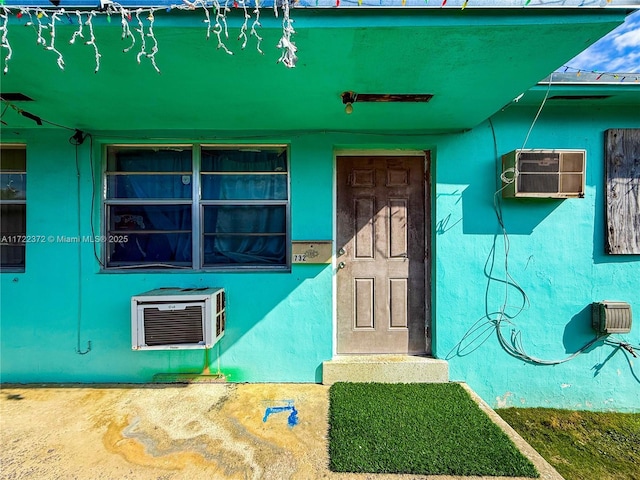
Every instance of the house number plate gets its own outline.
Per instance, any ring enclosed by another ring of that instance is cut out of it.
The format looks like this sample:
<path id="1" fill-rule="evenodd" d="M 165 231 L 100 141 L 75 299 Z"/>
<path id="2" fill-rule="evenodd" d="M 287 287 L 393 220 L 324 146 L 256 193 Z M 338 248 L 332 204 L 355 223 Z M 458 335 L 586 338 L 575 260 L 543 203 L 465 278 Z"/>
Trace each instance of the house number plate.
<path id="1" fill-rule="evenodd" d="M 332 251 L 332 241 L 292 241 L 292 263 L 317 264 L 327 264 L 331 263 Z"/>

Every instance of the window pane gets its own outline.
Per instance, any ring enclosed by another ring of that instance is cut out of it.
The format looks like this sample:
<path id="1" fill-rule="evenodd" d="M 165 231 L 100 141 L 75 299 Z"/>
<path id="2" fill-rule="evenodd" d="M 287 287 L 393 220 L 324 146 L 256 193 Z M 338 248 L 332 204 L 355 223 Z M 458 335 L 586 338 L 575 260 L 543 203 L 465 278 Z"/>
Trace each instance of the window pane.
<path id="1" fill-rule="evenodd" d="M 286 233 L 286 207 L 283 205 L 273 205 L 267 206 L 255 205 L 249 206 L 225 205 L 223 206 L 204 206 L 204 213 L 203 232 L 206 234 L 216 233 L 237 234 L 245 234 Z"/>
<path id="2" fill-rule="evenodd" d="M 204 240 L 204 266 L 225 265 L 285 265 L 286 239 L 285 234 L 276 236 L 254 235 L 205 235 Z"/>
<path id="3" fill-rule="evenodd" d="M 26 149 L 22 147 L 2 147 L 0 150 L 0 170 L 5 171 L 9 171 L 26 172 Z"/>
<path id="4" fill-rule="evenodd" d="M 26 200 L 26 174 L 16 173 L 2 173 L 0 176 L 0 200 Z"/>
<path id="5" fill-rule="evenodd" d="M 192 237 L 191 232 L 181 233 L 131 233 L 124 235 L 110 232 L 108 237 L 112 240 L 107 243 L 109 254 L 109 266 L 115 266 L 139 264 L 167 264 L 191 266 L 192 256 Z"/>
<path id="6" fill-rule="evenodd" d="M 214 149 L 206 147 L 202 149 L 201 170 L 204 172 L 287 172 L 286 150 L 282 147 L 270 148 L 261 147 L 231 150 Z"/>
<path id="7" fill-rule="evenodd" d="M 145 199 L 169 199 L 173 198 L 186 199 L 190 199 L 192 195 L 191 175 L 141 175 L 108 175 L 107 182 L 107 198 L 114 198 Z"/>
<path id="8" fill-rule="evenodd" d="M 0 244 L 0 269 L 23 270 L 25 266 L 25 245 L 20 246 Z"/>
<path id="9" fill-rule="evenodd" d="M 236 264 L 241 265 L 285 265 L 286 239 L 286 206 L 282 205 L 264 206 L 226 206 L 204 206 L 203 237 L 204 266 Z"/>
<path id="10" fill-rule="evenodd" d="M 5 204 L 0 206 L 0 240 L 2 240 L 0 247 L 0 268 L 4 269 L 9 268 L 13 269 L 24 268 L 25 264 L 25 247 L 22 241 L 26 233 L 26 205 L 22 204 Z"/>
<path id="11" fill-rule="evenodd" d="M 140 147 L 108 147 L 107 172 L 191 172 L 192 168 L 191 160 L 192 156 L 190 147 L 148 147 L 144 148 Z"/>
<path id="12" fill-rule="evenodd" d="M 155 263 L 191 264 L 192 255 L 191 212 L 191 205 L 142 205 L 111 205 L 109 209 L 109 230 L 107 234 L 107 247 L 109 254 L 109 266 L 115 266 L 125 263 Z"/>
<path id="13" fill-rule="evenodd" d="M 140 233 L 158 231 L 162 232 L 171 231 L 183 231 L 190 232 L 192 227 L 191 216 L 191 205 L 111 205 L 109 208 L 109 230 L 113 233 L 123 234 L 129 232 L 136 232 Z"/>
<path id="14" fill-rule="evenodd" d="M 286 200 L 288 196 L 287 193 L 287 178 L 286 174 L 262 174 L 226 175 L 202 175 L 202 198 L 206 200 L 223 200 L 227 199 L 236 200 L 252 200 L 256 199 L 275 200 Z"/>
<path id="15" fill-rule="evenodd" d="M 13 235 L 26 235 L 26 204 L 2 204 L 0 207 L 0 232 L 2 236 Z"/>

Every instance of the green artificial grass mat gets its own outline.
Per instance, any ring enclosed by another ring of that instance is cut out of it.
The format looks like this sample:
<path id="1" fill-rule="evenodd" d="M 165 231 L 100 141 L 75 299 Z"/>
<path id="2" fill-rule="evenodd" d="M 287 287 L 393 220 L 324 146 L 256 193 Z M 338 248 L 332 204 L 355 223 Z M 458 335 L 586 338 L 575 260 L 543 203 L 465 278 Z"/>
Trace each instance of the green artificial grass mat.
<path id="1" fill-rule="evenodd" d="M 628 413 L 579 411 L 544 408 L 509 408 L 495 411 L 508 423 L 533 447 L 567 480 L 640 480 L 640 414 Z"/>
<path id="2" fill-rule="evenodd" d="M 490 420 L 461 386 L 455 383 L 435 384 L 335 383 L 329 390 L 329 447 L 330 469 L 335 472 L 388 473 L 404 473 L 424 475 L 470 475 L 539 477 L 538 473 L 532 463 L 522 455 L 505 433 Z"/>

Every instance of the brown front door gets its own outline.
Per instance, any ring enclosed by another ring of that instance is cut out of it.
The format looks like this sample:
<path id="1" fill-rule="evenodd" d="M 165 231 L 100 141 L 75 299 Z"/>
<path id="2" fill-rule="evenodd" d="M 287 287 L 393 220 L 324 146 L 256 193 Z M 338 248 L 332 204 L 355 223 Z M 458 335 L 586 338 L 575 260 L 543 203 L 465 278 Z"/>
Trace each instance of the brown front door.
<path id="1" fill-rule="evenodd" d="M 337 353 L 342 354 L 365 354 L 382 353 L 423 354 L 429 351 L 425 313 L 426 300 L 425 293 L 425 191 L 424 156 L 339 156 L 337 163 Z"/>

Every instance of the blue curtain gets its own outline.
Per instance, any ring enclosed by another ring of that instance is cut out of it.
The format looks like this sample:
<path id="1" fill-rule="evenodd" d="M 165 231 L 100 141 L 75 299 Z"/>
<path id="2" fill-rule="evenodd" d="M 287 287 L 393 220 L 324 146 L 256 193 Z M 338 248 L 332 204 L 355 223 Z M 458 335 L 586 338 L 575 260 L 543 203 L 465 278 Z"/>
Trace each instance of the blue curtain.
<path id="1" fill-rule="evenodd" d="M 204 265 L 229 264 L 261 265 L 266 264 L 285 264 L 286 236 L 287 165 L 285 152 L 264 151 L 204 150 L 202 154 L 202 200 L 213 200 L 237 202 L 223 205 L 205 205 L 204 210 L 203 232 L 204 236 Z M 282 204 L 247 205 L 244 201 L 253 200 L 283 200 Z M 207 172 L 218 172 L 214 175 L 207 175 Z"/>
<path id="2" fill-rule="evenodd" d="M 201 196 L 205 202 L 202 229 L 204 264 L 208 266 L 233 264 L 240 265 L 286 264 L 286 249 L 288 182 L 286 152 L 282 149 L 267 149 L 246 151 L 209 149 L 202 150 Z M 191 265 L 192 259 L 192 153 L 190 149 L 113 148 L 109 152 L 107 166 L 108 181 L 107 194 L 109 199 L 127 199 L 146 200 L 143 205 L 109 204 L 109 233 L 113 235 L 127 235 L 128 242 L 109 244 L 111 264 L 150 264 L 165 263 Z M 157 200 L 177 200 L 171 205 L 159 205 Z"/>
<path id="3" fill-rule="evenodd" d="M 109 198 L 149 200 L 149 205 L 111 205 L 109 232 L 117 237 L 127 235 L 128 241 L 111 243 L 111 261 L 115 262 L 191 264 L 192 254 L 192 222 L 191 218 L 192 178 L 191 150 L 161 150 L 142 149 L 118 151 L 109 157 L 108 171 L 121 173 L 109 176 L 108 193 Z M 178 205 L 154 205 L 153 199 L 181 199 L 188 200 L 188 204 Z M 159 174 L 153 172 L 164 172 Z"/>

